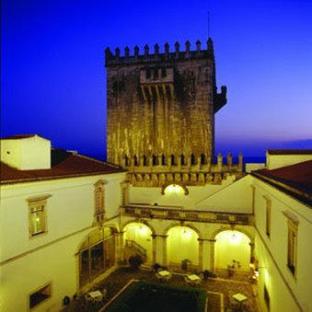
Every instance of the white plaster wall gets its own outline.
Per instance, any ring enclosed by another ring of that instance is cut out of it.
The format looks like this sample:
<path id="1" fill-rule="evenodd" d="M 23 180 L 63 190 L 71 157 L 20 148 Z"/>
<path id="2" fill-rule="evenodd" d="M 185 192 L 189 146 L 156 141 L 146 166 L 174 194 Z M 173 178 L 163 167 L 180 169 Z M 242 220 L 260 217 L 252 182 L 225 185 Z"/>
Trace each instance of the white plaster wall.
<path id="1" fill-rule="evenodd" d="M 41 303 L 31 311 L 60 311 L 62 304 L 62 300 L 66 295 L 72 296 L 77 292 L 79 276 L 78 265 L 78 256 L 76 256 L 78 246 L 84 239 L 89 231 L 84 231 L 80 233 L 41 249 L 1 266 L 1 284 L 0 288 L 1 296 L 1 312 L 29 311 L 29 295 L 48 283 L 52 284 L 52 296 L 47 300 Z"/>
<path id="2" fill-rule="evenodd" d="M 312 160 L 312 154 L 307 154 L 287 155 L 272 155 L 267 153 L 267 168 L 270 169 L 274 169 L 299 163 L 305 161 Z"/>
<path id="3" fill-rule="evenodd" d="M 1 311 L 27 311 L 29 294 L 52 280 L 52 298 L 38 307 L 34 311 L 59 311 L 62 298 L 66 295 L 72 295 L 77 291 L 78 283 L 78 265 L 76 255 L 79 247 L 89 232 L 93 230 L 94 198 L 94 183 L 101 179 L 106 180 L 105 189 L 105 201 L 107 216 L 113 217 L 117 215 L 119 206 L 121 203 L 120 184 L 125 178 L 125 173 L 118 173 L 104 175 L 18 184 L 1 186 L 0 235 L 1 255 L 0 253 L 1 288 L 2 302 Z M 28 220 L 29 207 L 26 198 L 48 194 L 52 196 L 47 199 L 47 233 L 33 237 L 29 237 Z"/>
<path id="4" fill-rule="evenodd" d="M 251 176 L 248 175 L 246 176 L 211 195 L 206 196 L 206 198 L 198 201 L 195 205 L 196 209 L 223 212 L 251 213 L 252 213 L 252 201 Z"/>
<path id="5" fill-rule="evenodd" d="M 22 148 L 21 153 L 22 154 L 21 158 L 22 160 L 20 169 L 24 170 L 39 169 L 51 169 L 51 142 L 45 139 L 38 136 L 34 136 L 26 139 L 21 139 Z"/>
<path id="6" fill-rule="evenodd" d="M 250 173 L 252 171 L 261 169 L 265 168 L 265 163 L 246 163 L 245 165 L 245 169 L 246 173 Z"/>
<path id="7" fill-rule="evenodd" d="M 287 285 L 281 276 L 280 272 L 271 257 L 261 239 L 257 234 L 256 237 L 256 257 L 260 260 L 260 264 L 259 275 L 257 285 L 257 290 L 261 307 L 263 312 L 269 312 L 264 301 L 264 284 L 269 292 L 270 300 L 270 312 L 299 312 L 300 310 L 296 304 L 294 299 L 291 295 L 287 286 Z M 305 312 L 311 311 L 306 309 Z"/>
<path id="8" fill-rule="evenodd" d="M 198 202 L 200 202 L 206 198 L 219 191 L 226 188 L 229 185 L 233 183 L 233 179 L 234 178 L 230 177 L 220 185 L 216 185 L 208 184 L 204 186 L 188 186 L 189 194 L 185 196 L 183 192 L 176 194 L 167 194 L 161 195 L 161 187 L 136 187 L 130 186 L 129 191 L 129 202 L 132 203 L 153 204 L 164 205 L 181 206 L 187 209 L 197 209 L 196 206 Z"/>
<path id="9" fill-rule="evenodd" d="M 22 160 L 21 151 L 22 147 L 21 146 L 21 140 L 1 140 L 0 143 L 1 150 L 1 154 L 0 158 L 2 162 L 10 166 L 15 168 L 19 168 L 21 165 Z"/>
<path id="10" fill-rule="evenodd" d="M 119 214 L 119 208 L 122 202 L 122 195 L 121 188 L 120 184 L 125 180 L 125 173 L 120 173 L 122 174 L 114 174 L 105 176 L 105 180 L 109 182 L 108 183 L 104 185 L 105 191 L 105 206 L 106 218 L 110 218 Z"/>
<path id="11" fill-rule="evenodd" d="M 275 189 L 269 185 L 254 178 L 254 184 L 256 188 L 255 197 L 255 224 L 258 234 L 264 246 L 266 246 L 266 252 L 263 247 L 261 250 L 261 244 L 256 244 L 256 249 L 260 263 L 270 262 L 269 267 L 272 267 L 272 263 L 275 263 L 279 273 L 270 275 L 270 279 L 272 283 L 272 291 L 276 292 L 280 296 L 272 296 L 271 300 L 276 300 L 275 308 L 270 311 L 298 311 L 296 310 L 282 310 L 277 304 L 284 300 L 290 300 L 285 297 L 291 298 L 291 292 L 296 297 L 301 306 L 304 311 L 312 311 L 311 291 L 312 287 L 312 253 L 311 249 L 312 225 L 312 213 L 311 208 L 306 206 L 293 198 Z M 287 219 L 283 212 L 289 211 L 297 217 L 299 221 L 298 230 L 297 271 L 295 276 L 291 273 L 287 266 L 287 238 L 288 232 Z M 270 198 L 272 203 L 271 212 L 271 236 L 267 238 L 265 226 L 265 200 L 263 196 Z M 285 292 L 282 288 L 287 290 L 287 296 Z M 290 290 L 286 289 L 286 284 Z M 276 287 L 281 287 L 281 289 L 276 289 Z"/>
<path id="12" fill-rule="evenodd" d="M 49 169 L 51 166 L 51 145 L 50 141 L 45 139 L 38 136 L 32 137 L 19 139 L 7 140 L 1 140 L 1 160 L 8 165 L 21 170 L 42 169 Z"/>

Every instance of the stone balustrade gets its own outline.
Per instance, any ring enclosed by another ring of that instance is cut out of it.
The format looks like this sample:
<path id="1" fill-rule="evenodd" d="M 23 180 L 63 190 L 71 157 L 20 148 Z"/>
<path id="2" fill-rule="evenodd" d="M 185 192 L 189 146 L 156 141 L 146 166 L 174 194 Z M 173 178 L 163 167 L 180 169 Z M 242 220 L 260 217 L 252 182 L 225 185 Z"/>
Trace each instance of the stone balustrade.
<path id="1" fill-rule="evenodd" d="M 226 224 L 253 225 L 253 215 L 244 213 L 231 213 L 210 211 L 183 209 L 183 207 L 177 206 L 160 206 L 137 204 L 130 204 L 120 207 L 122 216 L 128 216 L 137 218 L 162 219 L 170 220 L 189 221 L 198 222 L 219 223 Z"/>

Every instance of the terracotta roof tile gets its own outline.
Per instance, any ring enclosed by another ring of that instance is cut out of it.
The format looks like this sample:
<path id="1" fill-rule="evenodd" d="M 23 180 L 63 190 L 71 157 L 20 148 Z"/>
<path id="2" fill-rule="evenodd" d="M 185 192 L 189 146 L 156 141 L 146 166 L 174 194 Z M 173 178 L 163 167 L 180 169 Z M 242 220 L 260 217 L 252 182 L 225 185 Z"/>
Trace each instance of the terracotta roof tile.
<path id="1" fill-rule="evenodd" d="M 33 170 L 19 170 L 0 162 L 0 178 L 1 184 L 6 184 L 26 182 L 55 179 L 84 176 L 124 172 L 125 170 L 118 166 L 100 161 L 77 154 L 70 153 L 63 150 L 51 150 L 51 169 Z"/>
<path id="2" fill-rule="evenodd" d="M 266 178 L 277 185 L 289 193 L 293 193 L 294 196 L 312 205 L 312 160 L 311 160 L 280 168 L 270 170 L 266 169 L 261 169 L 253 172 L 252 174 L 258 177 Z"/>

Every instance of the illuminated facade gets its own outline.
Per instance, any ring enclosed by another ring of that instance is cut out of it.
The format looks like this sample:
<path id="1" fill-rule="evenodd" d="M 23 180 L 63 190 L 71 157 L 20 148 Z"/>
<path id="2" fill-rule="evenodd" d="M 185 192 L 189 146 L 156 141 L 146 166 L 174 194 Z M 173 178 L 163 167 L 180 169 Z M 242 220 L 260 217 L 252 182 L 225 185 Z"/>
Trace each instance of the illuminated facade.
<path id="1" fill-rule="evenodd" d="M 247 174 L 243 172 L 242 156 L 235 165 L 230 154 L 224 164 L 221 154 L 213 161 L 214 139 L 214 113 L 225 104 L 225 88 L 219 95 L 216 90 L 215 69 L 212 41 L 208 40 L 208 50 L 201 50 L 199 41 L 191 52 L 189 42 L 182 53 L 175 44 L 175 52 L 170 52 L 167 44 L 163 54 L 155 45 L 155 53 L 150 55 L 147 46 L 141 56 L 136 47 L 134 56 L 130 56 L 127 48 L 123 57 L 117 48 L 114 55 L 106 49 L 106 63 L 108 70 L 108 159 L 118 165 L 100 162 L 73 152 L 51 149 L 51 142 L 37 135 L 16 136 L 1 140 L 0 276 L 0 311 L 60 311 L 64 298 L 86 289 L 124 263 L 133 255 L 141 255 L 145 265 L 161 264 L 172 271 L 180 271 L 182 266 L 192 273 L 207 270 L 218 273 L 222 270 L 248 272 L 256 279 L 259 302 L 263 311 L 312 312 L 310 294 L 312 279 L 310 240 L 312 233 L 312 151 L 268 151 L 266 167 Z"/>
<path id="2" fill-rule="evenodd" d="M 139 54 L 139 48 L 135 47 L 133 56 L 127 47 L 123 56 L 118 47 L 113 54 L 108 47 L 105 52 L 106 58 L 107 80 L 107 156 L 109 161 L 120 165 L 128 169 L 128 178 L 133 186 L 162 186 L 176 182 L 185 185 L 195 185 L 218 184 L 229 175 L 235 178 L 242 177 L 242 155 L 238 164 L 234 166 L 231 153 L 227 157 L 227 162 L 223 164 L 223 157 L 219 154 L 217 163 L 213 163 L 214 153 L 214 143 L 215 113 L 226 104 L 226 86 L 221 86 L 221 93 L 217 92 L 213 41 L 209 39 L 206 47 L 202 50 L 200 41 L 196 41 L 196 50 L 191 50 L 189 41 L 186 42 L 184 51 L 180 51 L 180 45 L 177 41 L 174 46 L 174 52 L 170 52 L 169 43 L 165 44 L 163 54 L 158 44 L 154 45 L 154 53 L 149 53 L 149 47 L 145 45 L 143 54 Z"/>

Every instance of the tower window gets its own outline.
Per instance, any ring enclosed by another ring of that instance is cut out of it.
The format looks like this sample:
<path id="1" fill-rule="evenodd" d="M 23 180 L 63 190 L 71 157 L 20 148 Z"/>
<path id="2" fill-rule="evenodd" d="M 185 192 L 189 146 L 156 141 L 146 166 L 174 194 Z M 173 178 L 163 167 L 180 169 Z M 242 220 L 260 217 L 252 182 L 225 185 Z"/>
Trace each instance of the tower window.
<path id="1" fill-rule="evenodd" d="M 167 74 L 166 68 L 162 68 L 161 70 L 161 74 L 162 78 L 164 78 L 168 75 Z"/>
<path id="2" fill-rule="evenodd" d="M 191 154 L 191 165 L 195 165 L 196 163 L 196 159 L 194 154 Z"/>
<path id="3" fill-rule="evenodd" d="M 151 71 L 152 70 L 148 69 L 146 71 L 146 79 L 150 79 L 151 77 Z"/>
<path id="4" fill-rule="evenodd" d="M 154 78 L 156 81 L 159 77 L 159 72 L 157 68 L 155 69 L 154 70 Z"/>

